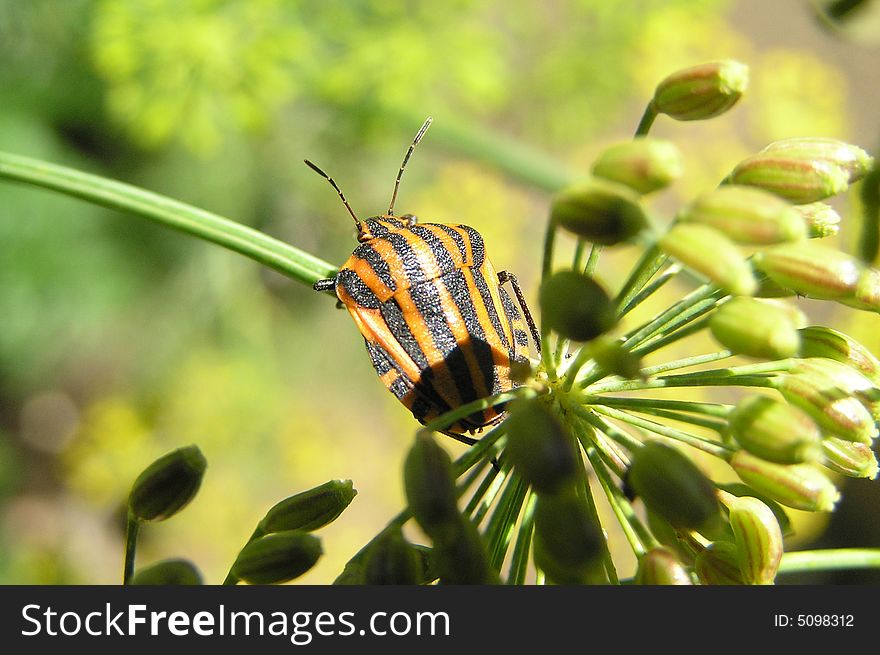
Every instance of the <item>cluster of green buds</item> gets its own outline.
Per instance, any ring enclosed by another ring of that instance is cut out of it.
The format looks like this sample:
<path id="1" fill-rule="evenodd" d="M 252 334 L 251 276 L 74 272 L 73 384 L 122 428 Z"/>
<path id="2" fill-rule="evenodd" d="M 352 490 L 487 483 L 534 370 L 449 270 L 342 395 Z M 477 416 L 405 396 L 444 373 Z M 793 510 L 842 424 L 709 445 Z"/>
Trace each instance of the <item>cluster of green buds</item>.
<path id="1" fill-rule="evenodd" d="M 331 480 L 317 487 L 282 500 L 268 511 L 236 558 L 224 583 L 276 584 L 294 579 L 311 569 L 322 555 L 321 540 L 310 533 L 334 521 L 349 505 L 357 493 L 350 480 Z M 176 558 L 160 561 L 135 572 L 134 563 L 138 530 L 141 523 L 167 520 L 183 510 L 195 497 L 201 485 L 207 462 L 198 447 L 193 445 L 175 450 L 153 462 L 136 479 L 129 494 L 124 583 L 139 585 L 202 585 L 202 575 L 191 561 Z"/>
<path id="2" fill-rule="evenodd" d="M 865 177 L 874 161 L 859 147 L 830 139 L 789 139 L 770 144 L 664 221 L 649 206 L 647 198 L 683 176 L 683 160 L 674 144 L 647 135 L 658 116 L 686 122 L 714 118 L 734 107 L 746 89 L 749 71 L 739 62 L 721 60 L 674 73 L 659 84 L 632 141 L 612 145 L 598 156 L 588 176 L 556 194 L 550 209 L 539 296 L 541 353 L 521 388 L 456 409 L 423 429 L 407 460 L 405 480 L 410 514 L 434 544 L 422 554 L 431 564 L 418 567 L 397 530 L 373 545 L 386 550 L 376 570 L 407 572 L 399 580 L 429 570 L 442 581 L 523 583 L 532 570 L 536 580 L 558 583 L 620 583 L 595 495 L 603 494 L 638 562 L 631 580 L 638 584 L 772 584 L 785 560 L 784 537 L 793 530 L 788 509 L 831 512 L 839 498 L 839 475 L 874 479 L 879 468 L 872 448 L 880 415 L 880 365 L 870 351 L 849 336 L 812 322 L 791 299 L 801 295 L 869 311 L 880 311 L 880 272 L 858 258 L 818 241 L 836 235 L 842 217 L 824 201 Z M 428 433 L 442 431 L 463 415 L 507 402 L 508 416 L 454 463 Z M 644 251 L 616 293 L 600 278 L 598 261 L 604 249 L 620 244 L 641 245 Z M 697 286 L 663 310 L 635 320 L 640 305 L 673 280 Z M 657 359 L 663 348 L 699 333 L 708 334 L 716 349 L 678 359 Z M 740 389 L 736 404 L 695 401 L 685 394 L 694 387 Z M 560 267 L 554 255 L 565 234 L 575 242 L 572 263 Z M 396 529 L 411 516 L 404 512 L 392 526 Z M 364 568 L 365 555 L 351 562 Z"/>

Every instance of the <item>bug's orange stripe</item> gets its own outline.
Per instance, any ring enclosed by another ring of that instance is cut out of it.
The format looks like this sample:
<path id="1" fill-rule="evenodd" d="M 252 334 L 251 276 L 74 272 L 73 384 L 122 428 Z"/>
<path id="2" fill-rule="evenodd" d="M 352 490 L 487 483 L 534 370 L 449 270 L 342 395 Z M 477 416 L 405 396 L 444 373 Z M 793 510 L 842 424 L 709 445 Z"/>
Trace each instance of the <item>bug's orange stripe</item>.
<path id="1" fill-rule="evenodd" d="M 462 272 L 480 324 L 483 328 L 486 339 L 490 346 L 494 365 L 499 373 L 503 373 L 510 366 L 510 359 L 508 350 L 501 342 L 474 280 L 472 269 L 464 268 Z M 499 375 L 499 381 L 502 386 L 502 391 L 507 390 L 504 383 L 507 376 Z"/>
<path id="2" fill-rule="evenodd" d="M 513 333 L 510 322 L 507 318 L 507 314 L 498 291 L 498 276 L 488 257 L 486 257 L 479 269 L 485 280 L 488 286 L 492 302 L 499 317 L 505 338 L 513 351 L 516 352 L 516 347 Z"/>
<path id="3" fill-rule="evenodd" d="M 421 371 L 409 356 L 391 332 L 388 326 L 378 310 L 372 310 L 361 307 L 354 303 L 350 296 L 341 290 L 340 300 L 346 305 L 352 318 L 360 332 L 366 339 L 379 343 L 394 361 L 398 364 L 405 375 L 414 382 L 420 379 Z"/>
<path id="4" fill-rule="evenodd" d="M 344 264 L 343 268 L 348 268 L 352 269 L 377 297 L 381 301 L 387 300 L 393 293 L 378 276 L 366 260 L 353 256 Z"/>
<path id="5" fill-rule="evenodd" d="M 463 257 L 458 246 L 450 235 L 442 228 L 435 224 L 422 224 L 421 227 L 429 231 L 439 239 L 442 243 L 449 256 L 457 269 L 460 269 L 468 265 L 467 256 Z M 461 230 L 454 228 L 457 233 L 461 234 Z"/>
<path id="6" fill-rule="evenodd" d="M 459 388 L 454 378 L 446 365 L 444 356 L 435 343 L 434 338 L 429 327 L 413 301 L 411 295 L 412 289 L 397 292 L 394 296 L 403 314 L 408 327 L 420 345 L 426 357 L 428 364 L 434 375 L 434 380 L 428 382 L 444 399 L 452 408 L 463 404 Z M 412 378 L 414 382 L 421 380 L 421 376 Z"/>

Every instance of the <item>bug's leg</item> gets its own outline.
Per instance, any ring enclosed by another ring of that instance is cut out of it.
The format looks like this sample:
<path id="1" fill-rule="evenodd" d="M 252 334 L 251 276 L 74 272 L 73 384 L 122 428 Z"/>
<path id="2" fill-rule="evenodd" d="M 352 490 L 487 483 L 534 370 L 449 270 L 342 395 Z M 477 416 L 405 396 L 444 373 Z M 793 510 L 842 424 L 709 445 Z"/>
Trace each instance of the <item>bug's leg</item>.
<path id="1" fill-rule="evenodd" d="M 470 446 L 475 445 L 479 440 L 474 438 L 444 430 L 440 430 L 439 432 L 444 435 L 452 438 L 455 440 Z M 500 464 L 497 458 L 492 458 L 492 465 L 496 470 L 500 472 Z"/>
<path id="2" fill-rule="evenodd" d="M 539 332 L 530 312 L 523 293 L 519 285 L 515 275 L 506 271 L 499 271 L 498 276 L 499 284 L 510 283 L 518 302 L 523 312 L 524 318 L 528 326 L 539 355 L 541 352 L 541 342 Z"/>
<path id="3" fill-rule="evenodd" d="M 324 279 L 318 280 L 313 284 L 313 290 L 321 292 L 325 292 L 334 290 L 336 282 L 335 278 L 328 279 Z"/>

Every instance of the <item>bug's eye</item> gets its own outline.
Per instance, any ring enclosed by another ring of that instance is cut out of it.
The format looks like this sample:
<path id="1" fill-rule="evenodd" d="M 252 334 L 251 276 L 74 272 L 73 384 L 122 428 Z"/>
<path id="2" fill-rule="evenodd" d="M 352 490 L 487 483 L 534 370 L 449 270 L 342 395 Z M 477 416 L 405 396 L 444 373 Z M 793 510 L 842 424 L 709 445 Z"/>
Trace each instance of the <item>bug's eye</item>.
<path id="1" fill-rule="evenodd" d="M 418 222 L 418 216 L 411 214 L 403 214 L 400 218 L 406 225 L 407 227 L 411 227 Z"/>

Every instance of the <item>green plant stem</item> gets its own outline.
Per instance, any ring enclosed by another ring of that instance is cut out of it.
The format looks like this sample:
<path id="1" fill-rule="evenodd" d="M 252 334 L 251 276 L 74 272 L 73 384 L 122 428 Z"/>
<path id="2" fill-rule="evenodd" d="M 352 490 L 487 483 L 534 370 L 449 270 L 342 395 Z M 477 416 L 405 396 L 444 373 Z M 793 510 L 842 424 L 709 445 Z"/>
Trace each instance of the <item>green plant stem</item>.
<path id="1" fill-rule="evenodd" d="M 596 406 L 593 411 L 635 426 L 665 437 L 676 440 L 723 459 L 728 459 L 733 451 L 729 448 L 717 442 L 651 421 L 608 407 Z"/>
<path id="2" fill-rule="evenodd" d="M 623 314 L 622 308 L 627 307 L 632 299 L 638 294 L 668 258 L 660 249 L 659 244 L 655 243 L 646 249 L 634 267 L 614 301 L 618 309 L 618 314 Z"/>
<path id="3" fill-rule="evenodd" d="M 633 409 L 637 411 L 644 408 L 673 410 L 677 412 L 686 412 L 725 419 L 734 406 L 713 403 L 636 397 L 615 397 L 603 396 L 592 401 L 598 404 L 613 407 Z"/>
<path id="4" fill-rule="evenodd" d="M 658 115 L 655 109 L 652 100 L 646 107 L 638 125 L 635 134 L 636 137 L 645 136 L 648 134 L 655 120 Z"/>
<path id="5" fill-rule="evenodd" d="M 579 469 L 582 473 L 582 483 L 578 488 L 587 505 L 590 516 L 597 526 L 602 525 L 593 493 L 590 484 L 590 479 L 586 472 L 586 470 L 581 449 L 576 450 L 579 462 Z M 610 550 L 607 538 L 603 535 L 601 542 L 603 565 L 609 580 L 612 584 L 619 585 L 619 577 Z M 589 426 L 579 425 L 578 441 L 583 445 L 584 442 L 581 433 L 585 427 L 589 430 Z"/>
<path id="6" fill-rule="evenodd" d="M 705 285 L 695 290 L 663 312 L 658 316 L 627 336 L 624 345 L 628 347 L 634 347 L 642 343 L 655 334 L 663 332 L 683 324 L 694 317 L 694 313 L 702 311 L 706 305 L 713 306 L 716 301 L 712 299 L 713 295 L 722 293 L 713 285 Z"/>
<path id="7" fill-rule="evenodd" d="M 136 554 L 137 540 L 140 523 L 129 510 L 127 516 L 125 542 L 124 569 L 123 570 L 123 585 L 129 585 L 133 577 L 135 566 L 135 558 Z"/>
<path id="8" fill-rule="evenodd" d="M 589 461 L 605 494 L 610 506 L 618 521 L 626 538 L 636 557 L 641 557 L 646 551 L 646 545 L 643 541 L 640 532 L 644 532 L 646 537 L 651 535 L 646 530 L 642 531 L 637 530 L 635 526 L 639 522 L 631 506 L 618 490 L 604 464 L 594 448 L 590 447 L 584 448 Z"/>
<path id="9" fill-rule="evenodd" d="M 594 447 L 599 455 L 616 476 L 623 479 L 629 466 L 629 462 L 622 459 L 620 453 L 616 452 L 611 446 L 614 442 L 603 438 L 603 433 L 595 429 L 592 425 L 582 419 L 578 422 L 577 429 L 577 437 L 583 448 Z"/>
<path id="10" fill-rule="evenodd" d="M 644 445 L 637 439 L 623 431 L 588 409 L 587 408 L 575 408 L 574 413 L 599 431 L 630 452 L 634 452 Z"/>
<path id="11" fill-rule="evenodd" d="M 811 571 L 825 571 L 847 569 L 880 568 L 880 549 L 841 548 L 843 549 L 834 549 L 788 552 L 783 554 L 779 569 L 780 574 Z"/>
<path id="12" fill-rule="evenodd" d="M 525 498 L 522 519 L 517 534 L 511 561 L 510 571 L 507 580 L 507 585 L 521 585 L 525 583 L 534 526 L 534 509 L 537 496 L 530 490 Z"/>
<path id="13" fill-rule="evenodd" d="M 488 512 L 492 502 L 508 477 L 508 471 L 500 471 L 494 468 L 487 471 L 479 486 L 468 502 L 463 512 L 474 524 L 478 525 Z"/>
<path id="14" fill-rule="evenodd" d="M 679 264 L 672 264 L 663 273 L 646 285 L 635 295 L 628 300 L 625 305 L 621 306 L 618 311 L 618 316 L 621 317 L 643 302 L 668 282 L 676 275 L 681 272 L 682 268 Z"/>
<path id="15" fill-rule="evenodd" d="M 500 571 L 507 553 L 511 541 L 512 535 L 528 491 L 528 484 L 518 475 L 510 475 L 507 484 L 499 499 L 498 504 L 493 512 L 485 531 L 490 564 L 496 571 Z"/>
<path id="16" fill-rule="evenodd" d="M 303 251 L 251 228 L 198 208 L 134 186 L 58 165 L 12 154 L 0 152 L 0 177 L 60 192 L 95 204 L 130 213 L 235 251 L 300 282 L 311 285 L 319 279 L 332 277 L 336 272 L 336 267 Z"/>
<path id="17" fill-rule="evenodd" d="M 675 329 L 675 327 L 670 327 L 673 331 L 669 333 L 651 340 L 637 348 L 632 349 L 633 354 L 642 357 L 675 342 L 699 332 L 708 327 L 711 315 L 695 321 L 679 329 Z M 714 305 L 705 308 L 701 313 L 711 310 Z M 686 320 L 693 320 L 694 316 Z"/>
<path id="18" fill-rule="evenodd" d="M 647 378 L 654 376 L 660 373 L 671 371 L 726 359 L 733 356 L 732 352 L 728 350 L 723 350 L 712 353 L 673 360 L 642 369 L 642 375 Z"/>

